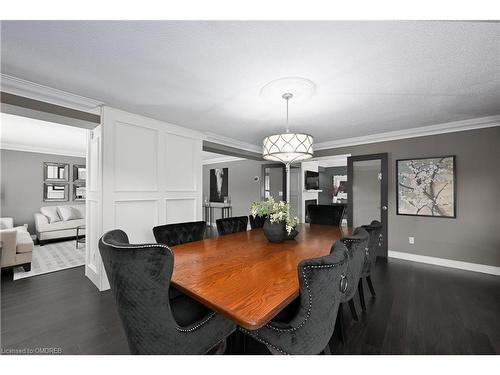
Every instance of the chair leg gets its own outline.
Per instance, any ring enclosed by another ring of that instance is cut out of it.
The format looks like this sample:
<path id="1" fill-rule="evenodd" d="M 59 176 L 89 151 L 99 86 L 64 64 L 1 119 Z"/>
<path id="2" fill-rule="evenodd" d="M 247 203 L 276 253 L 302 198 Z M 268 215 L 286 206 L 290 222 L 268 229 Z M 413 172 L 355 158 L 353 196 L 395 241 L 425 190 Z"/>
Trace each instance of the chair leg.
<path id="1" fill-rule="evenodd" d="M 366 279 L 371 293 L 373 297 L 376 297 L 376 294 L 372 283 L 371 276 L 367 276 Z"/>
<path id="2" fill-rule="evenodd" d="M 344 329 L 343 308 L 343 304 L 341 303 L 340 302 L 337 317 L 335 330 L 337 333 L 339 338 L 343 345 L 345 345 L 346 341 L 345 331 Z"/>
<path id="3" fill-rule="evenodd" d="M 355 307 L 354 303 L 354 299 L 352 298 L 353 299 L 349 300 L 349 305 L 352 317 L 355 321 L 357 321 L 359 320 L 358 317 Z"/>
<path id="4" fill-rule="evenodd" d="M 359 281 L 358 286 L 358 291 L 360 300 L 360 304 L 363 311 L 366 311 L 366 307 L 364 295 L 363 285 L 363 281 L 362 277 Z"/>

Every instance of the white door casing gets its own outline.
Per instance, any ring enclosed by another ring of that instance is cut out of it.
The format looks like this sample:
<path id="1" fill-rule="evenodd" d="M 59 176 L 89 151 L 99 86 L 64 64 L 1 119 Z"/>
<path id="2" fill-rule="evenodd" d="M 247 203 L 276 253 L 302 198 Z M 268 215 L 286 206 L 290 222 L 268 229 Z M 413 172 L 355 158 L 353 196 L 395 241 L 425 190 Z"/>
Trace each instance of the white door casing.
<path id="1" fill-rule="evenodd" d="M 102 126 L 100 125 L 93 130 L 88 132 L 86 166 L 87 170 L 86 189 L 86 249 L 85 274 L 100 290 L 102 285 L 108 284 L 102 268 L 102 263 L 98 248 L 98 241 L 102 233 Z"/>

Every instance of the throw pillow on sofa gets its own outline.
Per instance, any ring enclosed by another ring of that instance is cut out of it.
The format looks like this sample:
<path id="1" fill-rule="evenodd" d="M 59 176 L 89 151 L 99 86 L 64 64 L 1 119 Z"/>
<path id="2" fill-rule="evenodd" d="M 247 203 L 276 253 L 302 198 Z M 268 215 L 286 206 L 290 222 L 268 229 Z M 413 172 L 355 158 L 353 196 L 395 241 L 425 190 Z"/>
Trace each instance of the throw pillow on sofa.
<path id="1" fill-rule="evenodd" d="M 78 210 L 71 206 L 57 206 L 57 211 L 62 220 L 65 221 L 79 219 L 81 218 L 81 214 Z"/>
<path id="2" fill-rule="evenodd" d="M 85 219 L 85 205 L 74 205 L 73 208 L 78 211 L 78 215 L 79 215 L 78 219 Z"/>
<path id="3" fill-rule="evenodd" d="M 61 221 L 61 219 L 59 215 L 58 214 L 57 207 L 55 206 L 44 206 L 46 207 L 41 207 L 40 211 L 43 215 L 47 217 L 49 224 Z"/>

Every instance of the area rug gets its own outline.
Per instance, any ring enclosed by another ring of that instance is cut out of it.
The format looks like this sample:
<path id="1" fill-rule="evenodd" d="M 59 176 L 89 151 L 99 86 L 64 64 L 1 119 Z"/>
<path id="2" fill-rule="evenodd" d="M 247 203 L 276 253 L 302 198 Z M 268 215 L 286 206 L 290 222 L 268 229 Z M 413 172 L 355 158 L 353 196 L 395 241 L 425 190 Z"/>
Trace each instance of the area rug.
<path id="1" fill-rule="evenodd" d="M 36 245 L 34 248 L 31 269 L 29 272 L 25 272 L 22 267 L 16 267 L 14 270 L 14 280 L 16 280 L 39 275 L 75 267 L 85 265 L 85 244 L 79 244 L 78 250 L 75 246 L 75 240 L 71 241 L 57 242 L 47 244 L 43 246 Z"/>

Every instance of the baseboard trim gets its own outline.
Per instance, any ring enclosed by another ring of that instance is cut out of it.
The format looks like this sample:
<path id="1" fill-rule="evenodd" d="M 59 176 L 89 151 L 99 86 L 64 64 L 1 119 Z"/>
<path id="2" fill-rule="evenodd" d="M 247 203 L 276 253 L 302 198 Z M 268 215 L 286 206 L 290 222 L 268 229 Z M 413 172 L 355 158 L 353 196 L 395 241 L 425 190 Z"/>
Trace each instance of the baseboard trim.
<path id="1" fill-rule="evenodd" d="M 406 253 L 388 250 L 388 258 L 393 258 L 407 260 L 416 262 L 429 264 L 458 269 L 482 273 L 500 276 L 500 267 L 493 266 L 466 262 L 447 259 L 427 256 L 419 255 L 410 253 Z"/>

